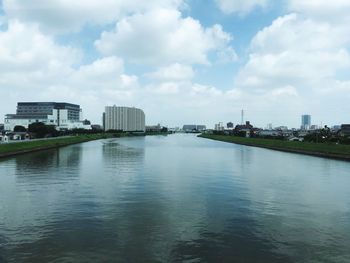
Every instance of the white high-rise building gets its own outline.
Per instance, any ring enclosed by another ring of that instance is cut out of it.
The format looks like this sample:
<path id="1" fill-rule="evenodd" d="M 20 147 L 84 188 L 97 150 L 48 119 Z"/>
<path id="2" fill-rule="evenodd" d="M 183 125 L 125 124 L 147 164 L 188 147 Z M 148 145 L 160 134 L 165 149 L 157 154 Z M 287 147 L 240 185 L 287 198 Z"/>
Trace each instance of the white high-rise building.
<path id="1" fill-rule="evenodd" d="M 140 109 L 128 107 L 110 106 L 106 106 L 103 116 L 104 131 L 112 130 L 133 131 L 145 131 L 145 116 L 144 112 Z"/>

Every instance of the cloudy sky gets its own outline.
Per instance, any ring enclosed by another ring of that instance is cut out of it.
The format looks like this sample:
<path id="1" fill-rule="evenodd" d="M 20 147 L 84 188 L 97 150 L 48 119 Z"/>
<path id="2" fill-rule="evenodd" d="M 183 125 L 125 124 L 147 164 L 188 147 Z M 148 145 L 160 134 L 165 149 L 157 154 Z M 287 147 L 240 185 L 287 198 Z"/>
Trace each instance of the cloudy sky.
<path id="1" fill-rule="evenodd" d="M 0 0 L 0 116 L 15 112 L 17 101 L 61 101 L 81 104 L 85 117 L 98 124 L 105 105 L 135 106 L 143 109 L 146 114 L 147 123 L 174 126 L 193 123 L 212 125 L 217 122 L 240 122 L 240 110 L 245 109 L 247 119 L 257 126 L 264 127 L 270 122 L 275 126 L 286 125 L 290 127 L 300 126 L 300 114 L 310 113 L 314 124 L 330 124 L 350 123 L 350 0 L 243 0 L 76 0 Z"/>

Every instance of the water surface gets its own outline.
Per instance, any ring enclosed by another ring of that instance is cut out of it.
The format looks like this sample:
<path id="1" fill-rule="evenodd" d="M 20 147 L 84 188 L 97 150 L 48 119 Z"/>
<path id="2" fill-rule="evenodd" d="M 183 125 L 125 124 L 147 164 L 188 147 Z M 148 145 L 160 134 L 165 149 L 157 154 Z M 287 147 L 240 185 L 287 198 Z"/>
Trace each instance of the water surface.
<path id="1" fill-rule="evenodd" d="M 207 140 L 190 135 L 172 135 L 165 137 L 161 136 L 113 139 L 96 141 L 52 150 L 24 155 L 0 161 L 0 262 L 323 262 L 350 262 L 350 163 Z"/>

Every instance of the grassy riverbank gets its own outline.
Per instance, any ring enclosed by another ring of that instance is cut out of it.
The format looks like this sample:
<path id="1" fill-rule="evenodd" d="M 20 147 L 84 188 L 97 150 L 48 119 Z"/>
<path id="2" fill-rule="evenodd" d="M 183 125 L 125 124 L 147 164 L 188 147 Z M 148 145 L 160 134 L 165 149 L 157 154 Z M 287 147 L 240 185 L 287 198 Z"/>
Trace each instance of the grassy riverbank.
<path id="1" fill-rule="evenodd" d="M 317 156 L 322 157 L 338 159 L 346 160 L 350 161 L 350 145 L 340 145 L 328 143 L 316 143 L 300 142 L 277 140 L 270 139 L 250 138 L 239 137 L 224 135 L 220 135 L 202 134 L 198 136 L 200 137 L 215 140 L 232 143 L 250 146 L 260 147 L 275 150 L 304 154 Z"/>
<path id="2" fill-rule="evenodd" d="M 60 137 L 40 140 L 28 141 L 24 141 L 13 143 L 4 144 L 0 144 L 0 157 L 6 157 L 15 155 L 25 153 L 42 150 L 56 148 L 73 144 L 81 143 L 89 141 L 101 139 L 106 138 L 111 136 L 107 134 L 91 134 L 89 135 L 81 135 L 65 137 Z"/>

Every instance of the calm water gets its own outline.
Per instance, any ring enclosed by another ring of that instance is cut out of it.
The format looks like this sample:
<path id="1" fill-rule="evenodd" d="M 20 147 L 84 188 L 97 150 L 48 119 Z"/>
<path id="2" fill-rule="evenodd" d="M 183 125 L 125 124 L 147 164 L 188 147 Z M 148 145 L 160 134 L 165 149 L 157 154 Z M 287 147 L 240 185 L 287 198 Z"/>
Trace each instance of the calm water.
<path id="1" fill-rule="evenodd" d="M 197 138 L 192 135 L 173 135 L 166 137 L 126 138 L 96 141 L 49 151 L 20 156 L 0 161 L 0 262 L 323 262 L 350 262 L 350 163 L 230 144 Z"/>

